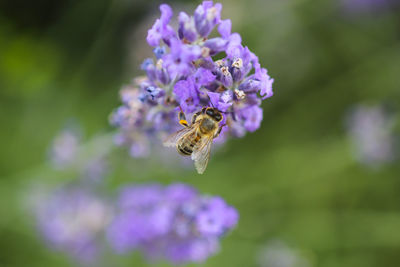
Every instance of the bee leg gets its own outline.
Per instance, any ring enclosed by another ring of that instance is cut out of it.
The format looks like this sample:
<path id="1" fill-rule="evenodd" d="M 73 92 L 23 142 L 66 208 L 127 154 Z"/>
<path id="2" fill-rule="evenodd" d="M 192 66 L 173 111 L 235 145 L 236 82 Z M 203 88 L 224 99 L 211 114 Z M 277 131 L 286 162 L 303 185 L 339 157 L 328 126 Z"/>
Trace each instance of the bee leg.
<path id="1" fill-rule="evenodd" d="M 221 126 L 220 127 L 214 137 L 215 138 L 219 136 L 224 126 L 226 126 L 226 124 L 224 124 Z"/>
<path id="2" fill-rule="evenodd" d="M 181 107 L 179 105 L 180 111 L 178 115 L 179 121 L 179 122 L 182 126 L 187 127 L 189 127 L 188 123 L 186 119 L 186 117 Z"/>

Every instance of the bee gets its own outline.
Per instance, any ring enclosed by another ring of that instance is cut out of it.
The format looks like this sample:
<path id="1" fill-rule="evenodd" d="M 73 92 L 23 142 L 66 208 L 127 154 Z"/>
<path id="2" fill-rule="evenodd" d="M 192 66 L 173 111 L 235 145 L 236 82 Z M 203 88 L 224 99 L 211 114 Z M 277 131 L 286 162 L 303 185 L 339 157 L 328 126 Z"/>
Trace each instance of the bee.
<path id="1" fill-rule="evenodd" d="M 210 157 L 211 146 L 214 138 L 218 137 L 222 129 L 226 125 L 219 126 L 219 124 L 223 118 L 222 112 L 213 107 L 203 107 L 202 110 L 193 115 L 190 126 L 188 123 L 182 109 L 179 114 L 179 122 L 184 128 L 169 136 L 164 143 L 164 146 L 169 147 L 175 147 L 179 154 L 186 156 L 191 156 L 191 158 L 194 162 L 197 172 L 201 174 L 205 171 Z"/>

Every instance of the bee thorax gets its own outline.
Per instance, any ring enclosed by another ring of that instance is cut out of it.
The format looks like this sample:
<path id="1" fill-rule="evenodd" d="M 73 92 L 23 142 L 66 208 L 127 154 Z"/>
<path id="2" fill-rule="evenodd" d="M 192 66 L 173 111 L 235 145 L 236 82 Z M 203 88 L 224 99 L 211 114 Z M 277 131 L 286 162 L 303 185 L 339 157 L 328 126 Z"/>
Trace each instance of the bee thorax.
<path id="1" fill-rule="evenodd" d="M 216 124 L 213 120 L 209 119 L 204 119 L 201 123 L 200 127 L 200 131 L 203 133 L 208 133 L 212 131 L 216 128 Z"/>

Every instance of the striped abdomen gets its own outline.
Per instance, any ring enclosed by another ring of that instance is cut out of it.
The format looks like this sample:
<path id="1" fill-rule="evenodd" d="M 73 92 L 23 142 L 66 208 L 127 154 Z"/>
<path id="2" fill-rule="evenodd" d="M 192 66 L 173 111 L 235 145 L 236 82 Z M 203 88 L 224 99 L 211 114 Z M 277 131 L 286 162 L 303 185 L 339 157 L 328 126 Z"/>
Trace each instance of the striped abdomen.
<path id="1" fill-rule="evenodd" d="M 201 139 L 200 135 L 196 132 L 189 136 L 185 138 L 184 138 L 177 142 L 177 146 L 176 147 L 178 152 L 183 155 L 188 156 L 192 154 L 195 146 L 200 140 Z"/>

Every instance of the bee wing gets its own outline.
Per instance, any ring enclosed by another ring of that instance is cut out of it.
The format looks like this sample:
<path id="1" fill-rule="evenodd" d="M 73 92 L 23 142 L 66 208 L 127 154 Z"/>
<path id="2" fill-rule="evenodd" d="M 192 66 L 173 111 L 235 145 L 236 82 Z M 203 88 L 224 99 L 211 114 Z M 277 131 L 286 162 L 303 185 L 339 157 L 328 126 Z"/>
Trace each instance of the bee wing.
<path id="1" fill-rule="evenodd" d="M 186 135 L 191 133 L 194 129 L 191 127 L 186 127 L 188 128 L 184 128 L 174 133 L 167 137 L 167 138 L 163 143 L 164 146 L 169 147 L 175 147 L 177 142 L 183 137 Z"/>
<path id="2" fill-rule="evenodd" d="M 214 136 L 210 135 L 202 138 L 200 142 L 194 147 L 193 152 L 191 157 L 194 161 L 195 167 L 198 173 L 200 174 L 204 173 L 205 170 L 209 161 L 211 148 L 213 137 Z"/>

